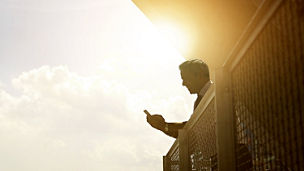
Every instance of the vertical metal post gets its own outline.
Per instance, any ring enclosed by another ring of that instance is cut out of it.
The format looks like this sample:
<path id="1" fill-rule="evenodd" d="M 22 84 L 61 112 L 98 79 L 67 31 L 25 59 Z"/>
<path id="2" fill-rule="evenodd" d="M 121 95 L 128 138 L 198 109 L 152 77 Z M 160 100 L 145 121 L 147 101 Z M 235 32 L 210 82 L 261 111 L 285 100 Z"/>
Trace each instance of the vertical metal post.
<path id="1" fill-rule="evenodd" d="M 179 165 L 180 167 L 180 171 L 188 171 L 190 167 L 188 148 L 188 138 L 187 131 L 184 129 L 180 129 L 178 133 L 179 150 L 179 157 L 180 161 Z"/>
<path id="2" fill-rule="evenodd" d="M 169 164 L 167 160 L 167 156 L 163 156 L 163 171 L 170 171 L 170 169 L 168 169 L 168 166 Z"/>
<path id="3" fill-rule="evenodd" d="M 234 125 L 233 108 L 232 104 L 231 83 L 231 77 L 230 72 L 226 71 L 224 67 L 216 70 L 215 75 L 215 89 L 216 111 L 216 131 L 217 147 L 218 167 L 219 171 L 231 171 L 236 170 L 235 153 L 235 148 Z"/>

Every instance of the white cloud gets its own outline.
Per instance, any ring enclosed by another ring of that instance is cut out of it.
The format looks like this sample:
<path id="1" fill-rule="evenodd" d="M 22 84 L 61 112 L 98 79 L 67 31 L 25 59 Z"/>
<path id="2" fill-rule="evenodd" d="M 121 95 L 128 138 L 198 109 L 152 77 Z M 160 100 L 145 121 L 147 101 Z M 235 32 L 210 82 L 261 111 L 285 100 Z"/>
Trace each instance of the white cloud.
<path id="1" fill-rule="evenodd" d="M 146 123 L 144 114 L 142 110 L 147 106 L 156 111 L 164 112 L 167 118 L 174 120 L 190 117 L 184 114 L 191 109 L 191 102 L 186 100 L 178 93 L 165 97 L 166 89 L 151 89 L 151 85 L 142 85 L 142 89 L 138 89 L 138 82 L 126 82 L 118 80 L 112 75 L 124 71 L 104 72 L 92 76 L 84 77 L 70 71 L 67 66 L 60 66 L 54 67 L 44 66 L 22 74 L 13 80 L 13 86 L 21 92 L 21 96 L 13 96 L 4 91 L 0 85 L 0 148 L 1 152 L 0 157 L 1 162 L 0 170 L 53 170 L 126 170 L 161 170 L 162 164 L 162 157 L 173 143 L 173 139 L 168 137 L 153 129 Z M 139 82 L 147 82 L 150 78 L 142 78 Z M 179 92 L 179 88 L 170 91 Z M 136 79 L 129 76 L 130 80 Z"/>
<path id="2" fill-rule="evenodd" d="M 1 79 L 5 84 L 0 87 L 0 170 L 19 171 L 48 171 L 67 170 L 71 171 L 82 170 L 162 170 L 162 157 L 168 150 L 173 140 L 150 127 L 146 122 L 145 115 L 142 109 L 147 109 L 152 113 L 161 113 L 169 121 L 183 121 L 189 118 L 194 100 L 181 85 L 178 66 L 184 59 L 180 54 L 164 41 L 150 22 L 131 1 L 118 0 L 114 2 L 106 0 L 72 0 L 63 1 L 29 0 L 5 0 L 0 2 L 1 14 L 3 22 L 0 32 L 2 74 Z M 7 84 L 12 77 L 13 88 Z M 49 67 L 61 64 L 68 66 Z M 44 64 L 51 65 L 39 67 Z M 95 71 L 99 65 L 99 70 Z"/>

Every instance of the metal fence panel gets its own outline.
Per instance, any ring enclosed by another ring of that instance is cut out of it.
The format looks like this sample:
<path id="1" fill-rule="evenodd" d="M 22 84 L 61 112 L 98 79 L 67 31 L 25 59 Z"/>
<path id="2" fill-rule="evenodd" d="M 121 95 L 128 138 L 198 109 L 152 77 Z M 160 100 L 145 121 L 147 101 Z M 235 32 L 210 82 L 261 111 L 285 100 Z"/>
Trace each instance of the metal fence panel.
<path id="1" fill-rule="evenodd" d="M 216 155 L 216 140 L 215 127 L 216 123 L 215 119 L 215 115 L 214 98 L 208 105 L 207 107 L 201 115 L 199 119 L 195 124 L 189 131 L 188 129 L 190 163 L 192 170 L 202 171 L 203 170 L 216 170 L 217 166 Z"/>
<path id="2" fill-rule="evenodd" d="M 237 166 L 239 170 L 303 170 L 304 166 L 304 152 L 303 148 L 304 130 L 304 61 L 304 35 L 303 2 L 295 0 L 288 0 L 283 3 L 269 22 L 262 31 L 241 60 L 232 71 L 233 103 L 236 127 Z"/>
<path id="3" fill-rule="evenodd" d="M 169 157 L 170 158 L 169 162 L 171 171 L 179 171 L 180 167 L 179 166 L 180 159 L 179 158 L 179 147 L 177 147 Z"/>

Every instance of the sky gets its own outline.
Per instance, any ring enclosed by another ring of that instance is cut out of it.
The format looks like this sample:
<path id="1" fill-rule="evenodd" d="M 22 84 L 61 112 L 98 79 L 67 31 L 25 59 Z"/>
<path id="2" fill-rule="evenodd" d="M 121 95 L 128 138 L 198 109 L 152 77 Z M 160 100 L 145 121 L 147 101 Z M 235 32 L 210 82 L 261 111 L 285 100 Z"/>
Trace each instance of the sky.
<path id="1" fill-rule="evenodd" d="M 162 156 L 166 154 L 175 140 L 152 128 L 147 124 L 143 110 L 147 109 L 150 113 L 162 114 L 168 122 L 184 121 L 189 119 L 191 115 L 195 96 L 189 94 L 188 90 L 182 86 L 178 65 L 185 60 L 172 44 L 144 15 L 130 0 L 2 0 L 0 4 L 0 109 L 0 170 L 7 171 L 75 171 L 116 170 L 145 171 L 162 170 Z"/>

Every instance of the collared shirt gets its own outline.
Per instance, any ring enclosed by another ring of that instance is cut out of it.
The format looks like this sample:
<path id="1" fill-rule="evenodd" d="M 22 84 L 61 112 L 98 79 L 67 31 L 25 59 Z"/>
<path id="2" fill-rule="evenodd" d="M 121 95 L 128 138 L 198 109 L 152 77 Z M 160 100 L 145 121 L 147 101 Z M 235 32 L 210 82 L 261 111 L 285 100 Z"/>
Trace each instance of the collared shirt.
<path id="1" fill-rule="evenodd" d="M 195 109 L 198 105 L 201 100 L 209 88 L 213 83 L 210 79 L 203 87 L 200 91 L 196 100 L 194 104 L 194 107 L 193 112 Z"/>

